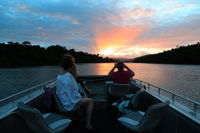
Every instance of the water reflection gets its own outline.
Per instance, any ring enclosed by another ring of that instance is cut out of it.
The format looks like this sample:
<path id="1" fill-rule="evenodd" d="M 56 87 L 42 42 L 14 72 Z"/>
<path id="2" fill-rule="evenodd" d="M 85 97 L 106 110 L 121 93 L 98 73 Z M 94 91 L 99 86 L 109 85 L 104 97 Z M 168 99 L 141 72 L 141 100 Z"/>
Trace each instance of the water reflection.
<path id="1" fill-rule="evenodd" d="M 199 90 L 200 82 L 200 65 L 171 65 L 155 64 L 133 63 L 126 63 L 135 73 L 135 78 L 137 78 L 156 85 L 167 89 L 179 94 L 200 102 L 200 88 Z M 46 81 L 53 79 L 55 79 L 57 75 L 61 69 L 57 66 L 52 67 L 48 66 L 43 67 L 20 68 L 8 69 L 0 69 L 0 98 L 2 98 L 12 94 L 23 90 Z M 114 65 L 114 63 L 81 63 L 77 65 L 80 75 L 107 75 L 110 70 Z"/>
<path id="2" fill-rule="evenodd" d="M 91 64 L 83 63 L 79 63 L 81 64 L 77 64 L 78 70 L 80 75 L 107 75 L 110 70 L 113 66 L 115 64 L 111 63 L 89 63 Z"/>
<path id="3" fill-rule="evenodd" d="M 155 64 L 135 63 L 127 63 L 127 65 L 136 73 L 135 78 L 148 82 L 169 90 L 176 93 L 187 97 L 200 102 L 200 88 L 199 90 L 200 82 L 200 65 L 173 65 Z M 95 64 L 86 64 L 78 65 L 78 69 L 79 69 L 81 75 L 96 75 L 107 75 L 110 70 L 113 66 L 115 64 L 111 63 L 101 63 L 97 64 L 93 63 Z"/>

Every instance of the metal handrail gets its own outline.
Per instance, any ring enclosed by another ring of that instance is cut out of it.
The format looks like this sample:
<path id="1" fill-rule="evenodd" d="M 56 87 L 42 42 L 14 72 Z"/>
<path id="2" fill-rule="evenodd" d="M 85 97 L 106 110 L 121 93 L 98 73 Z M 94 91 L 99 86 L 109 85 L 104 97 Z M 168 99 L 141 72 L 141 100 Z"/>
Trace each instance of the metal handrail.
<path id="1" fill-rule="evenodd" d="M 146 88 L 150 89 L 151 86 L 157 88 L 158 90 L 157 94 L 158 93 L 160 96 L 160 90 L 161 90 L 168 93 L 172 95 L 172 98 L 171 99 L 173 104 L 174 104 L 175 98 L 176 97 L 177 97 L 189 102 L 189 103 L 193 104 L 193 112 L 195 116 L 197 112 L 197 106 L 199 106 L 200 108 L 200 103 L 197 102 L 182 96 L 174 93 L 170 91 L 163 88 L 161 88 L 152 84 L 146 82 L 138 79 L 134 79 L 132 80 L 139 81 L 139 85 L 142 86 L 142 83 L 147 84 L 148 87 Z"/>
<path id="2" fill-rule="evenodd" d="M 29 92 L 35 89 L 36 88 L 41 87 L 39 86 L 43 86 L 52 82 L 56 80 L 54 79 L 49 81 L 48 81 L 44 83 L 42 83 L 38 85 L 32 87 L 24 90 L 20 92 L 16 93 L 5 98 L 0 99 L 0 102 L 4 102 L 5 101 L 13 98 L 18 96 L 27 92 Z"/>

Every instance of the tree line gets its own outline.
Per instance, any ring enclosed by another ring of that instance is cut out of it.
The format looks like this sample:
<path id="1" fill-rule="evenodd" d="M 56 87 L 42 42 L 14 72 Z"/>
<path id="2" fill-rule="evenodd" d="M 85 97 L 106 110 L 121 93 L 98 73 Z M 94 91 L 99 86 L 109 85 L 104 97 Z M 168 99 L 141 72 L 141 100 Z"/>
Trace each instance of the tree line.
<path id="1" fill-rule="evenodd" d="M 133 62 L 142 63 L 155 63 L 172 64 L 200 64 L 200 42 L 198 42 L 198 43 L 190 45 L 184 46 L 177 46 L 177 48 L 174 48 L 170 50 L 162 52 L 162 53 L 155 54 L 151 54 L 135 58 L 134 60 L 133 58 Z"/>
<path id="2" fill-rule="evenodd" d="M 91 63 L 110 62 L 114 62 L 114 59 L 113 59 L 106 57 L 102 57 L 98 55 L 100 54 L 90 54 L 86 52 L 76 51 L 73 49 L 69 49 L 69 50 L 64 47 L 57 45 L 50 46 L 47 48 L 40 47 L 39 45 L 31 45 L 30 41 L 24 41 L 23 43 L 13 42 L 9 42 L 6 44 L 4 43 L 0 43 L 0 67 L 17 67 L 32 66 L 36 66 L 55 65 L 59 65 L 60 60 L 62 56 L 66 53 L 70 54 L 75 57 L 77 63 Z"/>

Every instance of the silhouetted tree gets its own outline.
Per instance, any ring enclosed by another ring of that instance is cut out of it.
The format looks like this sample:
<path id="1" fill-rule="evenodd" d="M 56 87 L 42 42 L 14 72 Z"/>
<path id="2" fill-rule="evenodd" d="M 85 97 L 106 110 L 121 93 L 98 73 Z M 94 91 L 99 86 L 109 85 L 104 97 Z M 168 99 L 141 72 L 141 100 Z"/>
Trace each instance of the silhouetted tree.
<path id="1" fill-rule="evenodd" d="M 6 44 L 4 43 L 0 43 L 0 67 L 14 67 L 29 66 L 33 66 L 52 65 L 58 65 L 63 54 L 67 53 L 71 54 L 76 58 L 76 62 L 78 63 L 82 63 L 99 62 L 111 62 L 115 61 L 113 59 L 100 57 L 99 55 L 90 54 L 82 52 L 77 52 L 73 49 L 68 50 L 64 47 L 58 46 L 60 45 L 51 46 L 47 48 L 43 48 L 38 45 L 31 45 L 30 41 L 25 41 L 21 44 L 17 42 L 14 43 L 10 41 Z"/>
<path id="2" fill-rule="evenodd" d="M 175 64 L 200 64 L 200 44 L 199 42 L 197 43 L 192 45 L 184 46 L 180 46 L 167 51 L 162 52 L 162 53 L 146 55 L 144 56 L 138 57 L 134 59 L 133 58 L 133 62 L 148 63 L 158 63 Z"/>
<path id="3" fill-rule="evenodd" d="M 25 41 L 21 43 L 24 45 L 31 45 L 31 42 L 29 41 Z"/>

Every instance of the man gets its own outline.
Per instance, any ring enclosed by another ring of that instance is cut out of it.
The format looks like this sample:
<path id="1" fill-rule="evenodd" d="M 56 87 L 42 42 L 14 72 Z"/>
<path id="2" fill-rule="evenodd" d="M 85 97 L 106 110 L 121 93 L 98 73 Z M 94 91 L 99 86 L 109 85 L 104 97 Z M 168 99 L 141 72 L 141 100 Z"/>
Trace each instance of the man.
<path id="1" fill-rule="evenodd" d="M 122 84 L 129 84 L 130 82 L 130 78 L 131 78 L 136 74 L 129 68 L 127 68 L 129 67 L 125 65 L 124 62 L 120 61 L 115 64 L 115 65 L 110 71 L 108 75 L 112 80 L 113 78 L 113 82 L 115 83 Z M 117 67 L 118 71 L 114 71 Z"/>

